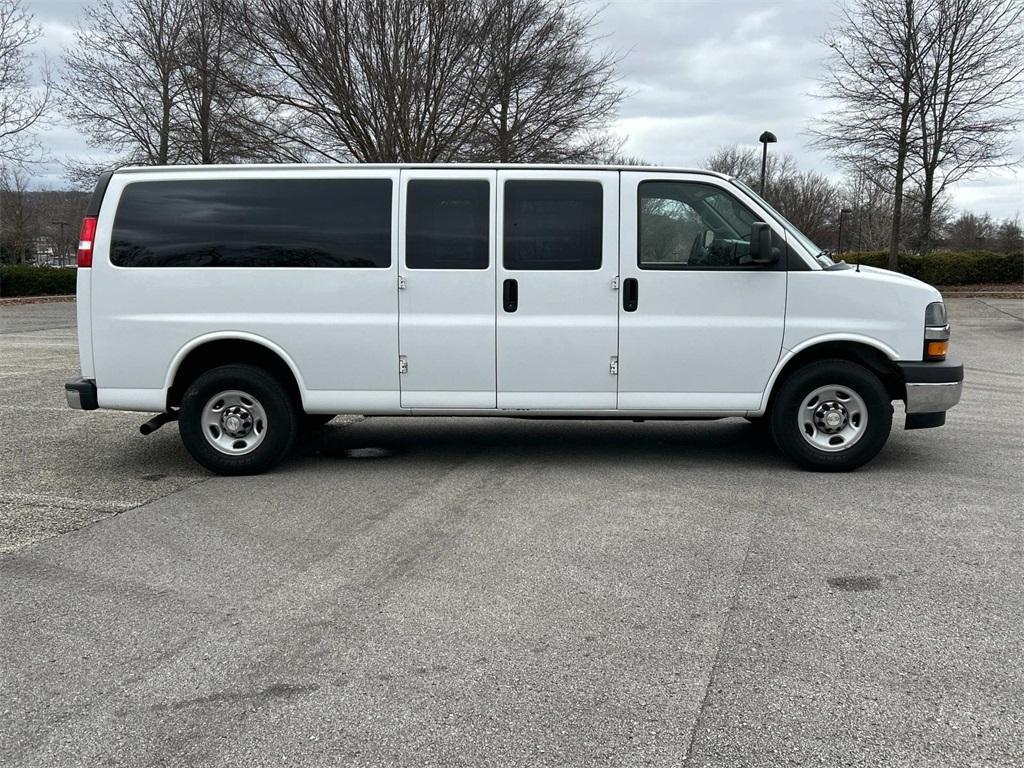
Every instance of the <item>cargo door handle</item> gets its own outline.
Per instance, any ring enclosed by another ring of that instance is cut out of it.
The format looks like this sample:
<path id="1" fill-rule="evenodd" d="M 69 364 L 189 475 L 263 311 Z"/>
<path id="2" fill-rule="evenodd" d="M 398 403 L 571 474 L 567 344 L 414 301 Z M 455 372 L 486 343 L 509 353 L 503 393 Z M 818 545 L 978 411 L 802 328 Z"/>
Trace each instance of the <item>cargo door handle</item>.
<path id="1" fill-rule="evenodd" d="M 516 312 L 518 305 L 518 282 L 514 279 L 506 279 L 503 284 L 503 306 L 505 311 L 511 313 Z"/>
<path id="2" fill-rule="evenodd" d="M 638 280 L 635 278 L 626 278 L 623 284 L 623 309 L 627 312 L 632 312 L 636 310 L 638 306 Z"/>

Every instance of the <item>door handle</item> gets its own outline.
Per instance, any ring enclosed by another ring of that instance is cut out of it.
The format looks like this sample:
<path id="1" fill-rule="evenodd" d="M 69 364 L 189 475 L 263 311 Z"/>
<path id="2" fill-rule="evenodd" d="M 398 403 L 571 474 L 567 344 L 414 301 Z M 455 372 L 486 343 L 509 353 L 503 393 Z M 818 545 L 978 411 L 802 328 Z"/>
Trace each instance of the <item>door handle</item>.
<path id="1" fill-rule="evenodd" d="M 506 279 L 503 284 L 503 306 L 505 311 L 511 313 L 516 312 L 518 307 L 518 282 L 514 279 Z"/>
<path id="2" fill-rule="evenodd" d="M 627 312 L 632 312 L 636 310 L 638 306 L 638 280 L 635 278 L 626 278 L 623 284 L 623 309 Z"/>

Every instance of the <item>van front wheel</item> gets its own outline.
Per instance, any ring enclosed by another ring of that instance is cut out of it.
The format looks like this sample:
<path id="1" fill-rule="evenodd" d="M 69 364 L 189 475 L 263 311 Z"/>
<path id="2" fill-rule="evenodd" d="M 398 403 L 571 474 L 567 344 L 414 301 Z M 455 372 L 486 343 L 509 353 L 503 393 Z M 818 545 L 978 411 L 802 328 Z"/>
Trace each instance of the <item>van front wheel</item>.
<path id="1" fill-rule="evenodd" d="M 261 368 L 239 364 L 222 366 L 203 373 L 189 386 L 182 397 L 179 420 L 179 430 L 185 447 L 197 462 L 216 473 L 224 475 L 258 474 L 271 468 L 283 458 L 293 443 L 297 427 L 297 416 L 289 395 L 280 382 Z"/>
<path id="2" fill-rule="evenodd" d="M 785 380 L 773 402 L 770 416 L 773 439 L 782 451 L 803 467 L 817 471 L 848 471 L 863 465 L 878 454 L 887 440 L 891 429 L 893 408 L 885 387 L 876 375 L 863 366 L 844 360 L 823 360 L 800 368 Z"/>

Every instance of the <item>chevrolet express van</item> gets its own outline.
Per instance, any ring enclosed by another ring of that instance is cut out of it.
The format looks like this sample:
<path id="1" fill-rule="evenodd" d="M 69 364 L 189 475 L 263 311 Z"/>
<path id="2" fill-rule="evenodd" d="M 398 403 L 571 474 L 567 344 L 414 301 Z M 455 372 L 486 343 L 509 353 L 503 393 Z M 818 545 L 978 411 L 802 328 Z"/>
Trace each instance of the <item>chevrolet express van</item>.
<path id="1" fill-rule="evenodd" d="M 78 253 L 77 316 L 82 376 L 65 385 L 70 407 L 152 412 L 143 433 L 176 419 L 185 447 L 200 464 L 219 474 L 267 471 L 284 457 L 298 434 L 339 414 L 654 419 L 745 418 L 769 430 L 780 449 L 797 463 L 812 470 L 851 470 L 876 457 L 890 434 L 894 399 L 906 403 L 906 429 L 940 426 L 961 395 L 962 367 L 948 358 L 949 326 L 939 291 L 919 281 L 886 271 L 834 262 L 759 196 L 735 179 L 707 171 L 620 167 L 454 165 L 233 166 L 124 168 L 101 177 L 84 220 Z"/>

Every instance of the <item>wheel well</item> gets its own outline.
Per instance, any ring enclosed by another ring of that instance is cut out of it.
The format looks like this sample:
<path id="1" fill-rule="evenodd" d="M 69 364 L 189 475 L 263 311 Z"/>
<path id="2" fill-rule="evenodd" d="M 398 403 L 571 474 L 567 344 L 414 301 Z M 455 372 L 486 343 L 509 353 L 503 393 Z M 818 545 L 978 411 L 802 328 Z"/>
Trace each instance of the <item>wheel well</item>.
<path id="1" fill-rule="evenodd" d="M 773 399 L 781 383 L 796 370 L 809 363 L 827 359 L 840 359 L 857 363 L 867 368 L 877 375 L 885 387 L 891 399 L 905 399 L 905 383 L 898 367 L 880 350 L 863 343 L 838 341 L 818 344 L 803 350 L 786 363 L 773 385 L 771 399 Z"/>
<path id="2" fill-rule="evenodd" d="M 180 405 L 182 396 L 192 382 L 205 371 L 224 365 L 233 364 L 246 364 L 258 367 L 266 371 L 283 384 L 297 407 L 301 408 L 301 394 L 295 377 L 286 362 L 275 352 L 259 343 L 240 339 L 221 339 L 204 343 L 189 352 L 179 365 L 168 393 L 167 409 Z"/>

